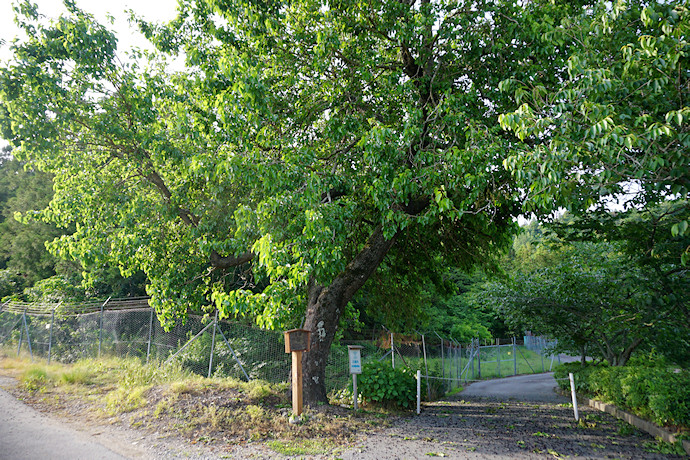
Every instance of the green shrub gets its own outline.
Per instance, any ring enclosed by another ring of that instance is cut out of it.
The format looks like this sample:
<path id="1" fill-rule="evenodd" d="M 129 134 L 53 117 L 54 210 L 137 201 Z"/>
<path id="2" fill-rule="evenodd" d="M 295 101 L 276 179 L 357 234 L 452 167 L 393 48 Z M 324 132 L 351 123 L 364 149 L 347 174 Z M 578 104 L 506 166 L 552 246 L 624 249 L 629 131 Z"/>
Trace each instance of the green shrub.
<path id="1" fill-rule="evenodd" d="M 667 371 L 663 375 L 660 373 L 651 381 L 649 399 L 649 408 L 654 417 L 654 421 L 663 425 L 674 425 L 686 427 L 690 427 L 690 371 L 683 370 L 679 372 L 673 371 Z"/>
<path id="2" fill-rule="evenodd" d="M 388 406 L 393 406 L 410 409 L 416 406 L 416 378 L 409 369 L 392 368 L 389 362 L 374 361 L 364 364 L 362 373 L 358 379 L 358 391 L 366 401 L 380 404 Z"/>
<path id="3" fill-rule="evenodd" d="M 589 394 L 593 393 L 593 392 L 590 386 L 591 381 L 590 374 L 602 367 L 606 367 L 606 364 L 602 364 L 596 365 L 590 364 L 584 367 L 579 363 L 572 362 L 574 363 L 567 363 L 557 366 L 554 372 L 554 376 L 557 380 L 557 383 L 562 390 L 570 392 L 569 373 L 573 373 L 576 391 L 580 393 Z"/>
<path id="4" fill-rule="evenodd" d="M 625 402 L 621 386 L 621 380 L 628 369 L 621 367 L 613 367 L 603 366 L 591 372 L 589 379 L 589 384 L 590 390 L 600 398 L 606 402 L 612 403 L 620 407 L 624 406 Z"/>
<path id="5" fill-rule="evenodd" d="M 619 407 L 651 420 L 658 424 L 668 426 L 690 427 L 690 371 L 683 369 L 676 369 L 653 359 L 643 361 L 635 361 L 624 367 L 610 367 L 606 365 L 590 365 L 582 368 L 579 364 L 566 364 L 558 367 L 555 372 L 556 379 L 567 379 L 569 371 L 574 373 L 577 392 L 611 403 Z M 569 380 L 556 380 L 563 390 L 569 390 Z"/>

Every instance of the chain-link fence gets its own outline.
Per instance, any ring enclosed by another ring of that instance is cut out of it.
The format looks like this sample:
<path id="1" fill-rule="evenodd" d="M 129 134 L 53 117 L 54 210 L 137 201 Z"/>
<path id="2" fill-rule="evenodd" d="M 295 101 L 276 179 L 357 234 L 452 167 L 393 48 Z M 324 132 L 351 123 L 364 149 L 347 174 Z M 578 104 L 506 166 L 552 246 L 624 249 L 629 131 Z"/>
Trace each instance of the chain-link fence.
<path id="1" fill-rule="evenodd" d="M 420 369 L 425 380 L 429 398 L 455 390 L 465 383 L 472 381 L 522 374 L 530 374 L 550 371 L 555 363 L 560 361 L 560 357 L 551 352 L 557 342 L 538 337 L 526 336 L 522 339 L 498 339 L 491 343 L 481 343 L 479 339 L 474 340 L 469 344 L 463 344 L 434 332 L 428 333 L 400 334 L 385 330 L 369 331 L 368 338 L 358 341 L 342 341 L 338 346 L 334 346 L 331 355 L 332 367 L 341 371 L 328 374 L 333 380 L 347 384 L 347 345 L 360 345 L 363 365 L 372 360 L 390 360 L 392 366 L 398 368 L 407 368 L 413 373 Z"/>
<path id="2" fill-rule="evenodd" d="M 3 305 L 0 311 L 0 344 L 16 347 L 18 353 L 68 363 L 79 359 L 105 356 L 136 357 L 147 363 L 159 363 L 175 360 L 195 373 L 206 376 L 232 377 L 244 380 L 261 379 L 273 382 L 289 381 L 291 360 L 284 350 L 283 334 L 236 322 L 223 321 L 213 317 L 192 315 L 165 332 L 145 298 L 132 299 L 109 299 L 104 302 L 48 305 L 13 302 Z M 476 340 L 464 345 L 434 333 L 397 334 L 383 329 L 359 334 L 360 340 L 341 340 L 332 346 L 326 370 L 326 383 L 328 390 L 339 390 L 350 386 L 347 345 L 361 345 L 362 363 L 374 360 L 389 360 L 395 368 L 407 368 L 413 372 L 421 370 L 426 379 L 428 391 L 440 394 L 450 391 L 467 381 L 550 370 L 555 358 L 545 354 L 551 343 L 535 337 L 527 337 L 523 340 L 498 341 L 494 344 L 481 344 Z"/>
<path id="3" fill-rule="evenodd" d="M 168 330 L 164 330 L 146 298 L 136 299 L 117 299 L 91 303 L 49 305 L 14 302 L 5 304 L 0 312 L 0 344 L 16 346 L 18 355 L 22 353 L 67 363 L 80 359 L 104 356 L 136 357 L 148 363 L 176 360 L 195 373 L 206 376 L 228 376 L 244 380 L 259 378 L 275 382 L 288 380 L 290 363 L 285 354 L 282 334 L 234 322 L 220 321 L 216 318 L 191 315 Z"/>

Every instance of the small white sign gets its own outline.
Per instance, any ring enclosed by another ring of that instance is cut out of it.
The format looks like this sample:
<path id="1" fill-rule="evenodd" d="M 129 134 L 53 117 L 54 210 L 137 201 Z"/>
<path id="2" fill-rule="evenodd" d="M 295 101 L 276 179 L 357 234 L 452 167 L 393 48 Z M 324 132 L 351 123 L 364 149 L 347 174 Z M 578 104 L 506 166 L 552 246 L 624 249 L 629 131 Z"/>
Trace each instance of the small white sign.
<path id="1" fill-rule="evenodd" d="M 361 353 L 361 347 L 348 346 L 350 374 L 362 374 Z"/>

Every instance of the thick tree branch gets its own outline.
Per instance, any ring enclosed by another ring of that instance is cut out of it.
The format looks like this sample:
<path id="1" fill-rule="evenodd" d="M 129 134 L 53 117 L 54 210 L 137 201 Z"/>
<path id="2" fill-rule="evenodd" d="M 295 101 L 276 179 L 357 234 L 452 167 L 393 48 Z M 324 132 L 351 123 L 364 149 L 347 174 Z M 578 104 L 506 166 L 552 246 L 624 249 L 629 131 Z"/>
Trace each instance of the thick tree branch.
<path id="1" fill-rule="evenodd" d="M 211 252 L 210 261 L 212 267 L 219 269 L 224 269 L 241 265 L 250 261 L 256 256 L 253 252 L 246 252 L 237 256 L 222 256 L 215 250 Z"/>

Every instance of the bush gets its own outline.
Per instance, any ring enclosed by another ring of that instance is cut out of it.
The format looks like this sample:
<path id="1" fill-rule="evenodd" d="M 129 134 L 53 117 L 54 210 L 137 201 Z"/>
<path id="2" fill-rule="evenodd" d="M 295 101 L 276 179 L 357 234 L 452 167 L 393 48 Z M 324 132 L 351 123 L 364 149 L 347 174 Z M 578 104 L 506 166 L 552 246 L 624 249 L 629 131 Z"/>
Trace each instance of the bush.
<path id="1" fill-rule="evenodd" d="M 562 390 L 569 392 L 570 390 L 570 384 L 568 379 L 569 373 L 573 373 L 576 391 L 585 394 L 592 394 L 593 392 L 590 386 L 591 381 L 590 374 L 602 367 L 606 367 L 606 364 L 595 365 L 591 364 L 584 367 L 579 363 L 574 362 L 558 365 L 554 371 L 554 376 L 557 380 L 557 383 Z"/>
<path id="2" fill-rule="evenodd" d="M 582 368 L 579 364 L 568 364 L 559 366 L 555 372 L 555 378 L 560 379 L 567 378 L 569 371 L 575 375 L 576 390 L 588 396 L 607 402 L 651 420 L 658 424 L 667 426 L 690 427 L 690 371 L 671 367 L 648 360 L 648 362 L 636 362 L 623 367 L 610 367 L 606 365 L 590 365 Z M 569 380 L 558 380 L 559 387 L 569 391 Z"/>
<path id="3" fill-rule="evenodd" d="M 358 379 L 358 391 L 366 401 L 380 404 L 388 406 L 393 406 L 408 409 L 415 407 L 416 403 L 416 379 L 410 370 L 397 368 L 395 369 L 387 362 L 376 361 L 367 363 L 363 367 L 362 373 Z"/>

